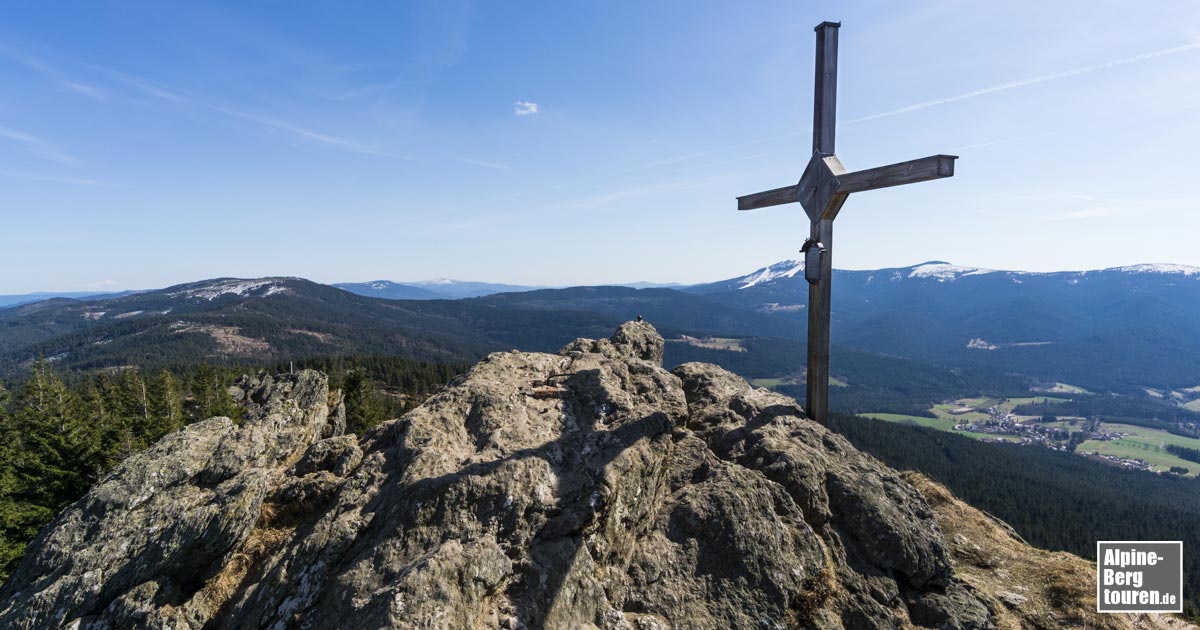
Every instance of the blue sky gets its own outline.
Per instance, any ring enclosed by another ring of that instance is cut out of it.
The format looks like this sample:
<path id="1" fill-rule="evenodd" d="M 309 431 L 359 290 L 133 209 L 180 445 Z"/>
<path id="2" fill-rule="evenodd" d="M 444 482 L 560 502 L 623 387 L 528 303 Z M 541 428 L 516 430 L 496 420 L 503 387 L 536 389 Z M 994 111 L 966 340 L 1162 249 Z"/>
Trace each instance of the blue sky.
<path id="1" fill-rule="evenodd" d="M 1200 5 L 1191 2 L 831 3 L 519 3 L 422 3 L 16 3 L 6 6 L 0 40 L 0 292 L 146 288 L 216 276 L 298 275 L 322 282 L 440 277 L 553 285 L 643 280 L 693 282 L 729 277 L 795 255 L 808 230 L 799 205 L 737 213 L 734 197 L 798 180 L 810 152 L 813 26 L 824 20 L 841 20 L 838 153 L 851 171 L 941 152 L 960 155 L 955 178 L 852 196 L 837 221 L 835 265 L 846 269 L 900 266 L 938 258 L 965 265 L 1033 270 L 1084 269 L 1148 261 L 1199 265 Z"/>

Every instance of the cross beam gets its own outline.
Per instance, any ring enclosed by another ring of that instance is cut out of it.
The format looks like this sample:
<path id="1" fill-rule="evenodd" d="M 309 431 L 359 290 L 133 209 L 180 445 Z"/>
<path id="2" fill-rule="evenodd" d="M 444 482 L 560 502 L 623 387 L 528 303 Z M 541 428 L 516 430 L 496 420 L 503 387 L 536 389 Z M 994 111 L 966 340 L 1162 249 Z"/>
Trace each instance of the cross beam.
<path id="1" fill-rule="evenodd" d="M 955 156 L 936 155 L 860 171 L 836 174 L 832 166 L 830 170 L 835 179 L 835 193 L 841 195 L 953 176 Z M 800 183 L 793 185 L 738 197 L 738 210 L 742 211 L 798 202 L 808 210 Z"/>
<path id="2" fill-rule="evenodd" d="M 832 255 L 832 225 L 849 194 L 953 176 L 956 156 L 938 155 L 855 172 L 847 172 L 834 152 L 835 138 L 838 32 L 840 23 L 824 22 L 816 27 L 816 58 L 813 127 L 813 154 L 799 182 L 793 185 L 738 197 L 738 210 L 748 210 L 799 202 L 810 219 L 810 236 L 805 245 L 805 275 L 809 282 L 808 329 L 808 356 L 806 378 L 806 413 L 820 424 L 828 424 L 828 404 Z"/>

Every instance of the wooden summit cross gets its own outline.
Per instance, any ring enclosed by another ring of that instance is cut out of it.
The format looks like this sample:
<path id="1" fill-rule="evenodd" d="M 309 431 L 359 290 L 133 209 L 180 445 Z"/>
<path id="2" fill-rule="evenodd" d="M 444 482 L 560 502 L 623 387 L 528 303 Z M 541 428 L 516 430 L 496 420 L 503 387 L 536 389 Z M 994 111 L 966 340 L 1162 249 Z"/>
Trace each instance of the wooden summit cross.
<path id="1" fill-rule="evenodd" d="M 832 256 L 832 224 L 848 195 L 852 193 L 953 176 L 955 156 L 937 155 L 901 163 L 848 173 L 834 152 L 838 34 L 840 23 L 824 22 L 816 27 L 816 67 L 813 127 L 813 154 L 798 184 L 745 196 L 738 197 L 738 210 L 748 210 L 796 202 L 801 204 L 811 221 L 810 236 L 801 251 L 805 254 L 805 276 L 809 284 L 806 392 L 806 411 L 810 418 L 824 425 L 828 424 L 828 402 Z"/>

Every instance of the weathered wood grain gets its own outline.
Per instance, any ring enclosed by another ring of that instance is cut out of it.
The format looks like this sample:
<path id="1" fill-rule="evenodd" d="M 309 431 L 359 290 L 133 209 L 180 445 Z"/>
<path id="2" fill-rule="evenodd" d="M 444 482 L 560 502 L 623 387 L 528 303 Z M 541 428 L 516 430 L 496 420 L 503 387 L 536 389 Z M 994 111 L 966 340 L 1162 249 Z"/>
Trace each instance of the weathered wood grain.
<path id="1" fill-rule="evenodd" d="M 817 283 L 809 285 L 809 306 L 808 310 L 806 396 L 805 412 L 810 418 L 824 425 L 828 424 L 829 365 L 830 343 L 831 291 L 832 267 L 832 220 L 820 220 L 812 223 L 809 237 L 823 244 L 826 249 L 822 257 L 820 278 Z"/>
<path id="2" fill-rule="evenodd" d="M 833 155 L 835 150 L 838 32 L 841 23 L 823 22 L 815 28 L 816 34 L 816 61 L 814 93 L 813 152 L 817 155 Z"/>
<path id="3" fill-rule="evenodd" d="M 738 197 L 738 210 L 741 211 L 798 202 L 798 196 L 797 185 L 793 185 L 749 195 Z"/>
<path id="4" fill-rule="evenodd" d="M 843 174 L 838 177 L 838 192 L 847 193 L 859 192 L 925 181 L 953 176 L 956 156 L 944 155 L 935 155 L 927 157 L 895 164 Z"/>

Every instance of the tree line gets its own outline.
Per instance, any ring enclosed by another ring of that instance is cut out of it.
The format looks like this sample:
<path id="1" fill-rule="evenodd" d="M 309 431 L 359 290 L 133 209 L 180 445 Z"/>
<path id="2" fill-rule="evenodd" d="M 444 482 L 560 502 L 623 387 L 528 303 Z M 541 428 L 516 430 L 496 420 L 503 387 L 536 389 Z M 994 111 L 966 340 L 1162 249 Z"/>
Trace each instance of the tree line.
<path id="1" fill-rule="evenodd" d="M 1191 448 L 1173 444 L 1165 444 L 1165 450 L 1169 453 L 1175 455 L 1183 459 L 1193 462 L 1200 463 L 1200 449 Z"/>

